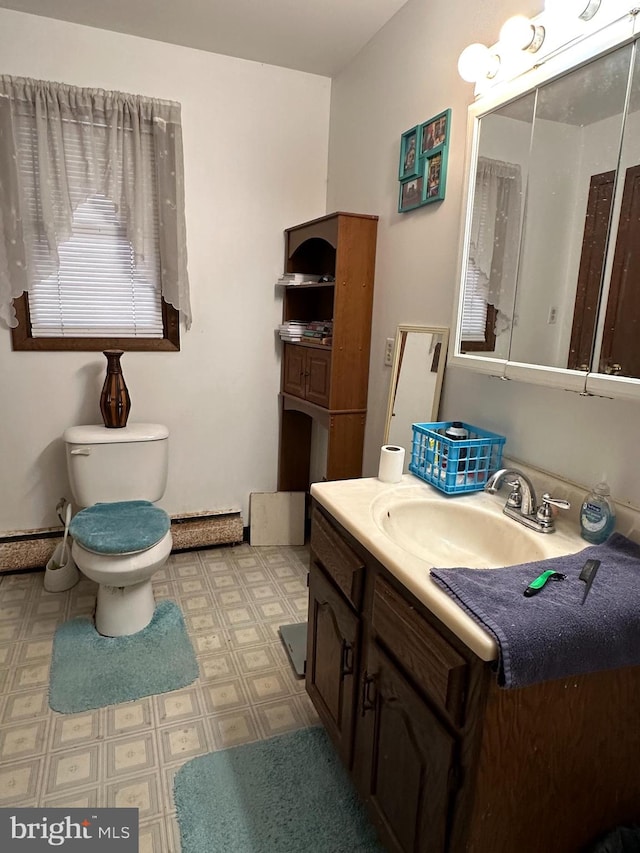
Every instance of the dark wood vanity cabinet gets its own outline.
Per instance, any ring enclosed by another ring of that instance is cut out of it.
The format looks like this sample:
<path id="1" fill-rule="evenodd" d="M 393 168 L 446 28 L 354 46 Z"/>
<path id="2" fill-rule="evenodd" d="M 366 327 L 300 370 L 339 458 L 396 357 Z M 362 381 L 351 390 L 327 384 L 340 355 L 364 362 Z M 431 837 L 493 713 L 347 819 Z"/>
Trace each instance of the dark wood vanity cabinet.
<path id="1" fill-rule="evenodd" d="M 461 776 L 459 769 L 467 695 L 473 663 L 429 625 L 393 584 L 383 568 L 357 551 L 317 505 L 312 514 L 310 589 L 306 689 L 369 810 L 370 816 L 390 851 L 446 851 L 450 815 Z"/>
<path id="2" fill-rule="evenodd" d="M 459 782 L 458 761 L 459 726 L 464 718 L 466 686 L 469 675 L 469 662 L 421 617 L 401 593 L 392 586 L 380 571 L 370 577 L 372 592 L 367 612 L 368 638 L 362 671 L 360 709 L 356 739 L 356 781 L 386 839 L 391 841 L 391 849 L 399 851 L 446 850 L 448 810 Z"/>
<path id="3" fill-rule="evenodd" d="M 315 501 L 312 512 L 310 580 L 306 687 L 318 713 L 350 774 L 386 849 L 395 853 L 573 853 L 585 850 L 602 833 L 624 823 L 640 823 L 640 668 L 603 672 L 508 691 L 497 685 L 494 664 L 483 662 L 413 596 Z"/>
<path id="4" fill-rule="evenodd" d="M 351 768 L 352 758 L 357 676 L 360 670 L 361 620 L 359 612 L 365 563 L 350 547 L 322 514 L 316 513 L 312 530 L 315 564 L 309 576 L 309 604 L 306 679 L 306 687 L 346 766 Z"/>
<path id="5" fill-rule="evenodd" d="M 356 670 L 359 666 L 360 620 L 347 605 L 341 595 L 326 578 L 322 571 L 313 571 L 309 580 L 309 593 L 308 646 L 310 650 L 307 661 L 307 689 L 326 726 L 329 730 L 343 761 L 347 767 L 351 767 L 355 705 Z"/>
<path id="6" fill-rule="evenodd" d="M 368 645 L 362 680 L 358 725 L 356 776 L 358 788 L 368 803 L 374 822 L 393 851 L 445 851 L 448 806 L 451 790 L 455 783 L 455 761 L 456 739 L 442 724 L 409 681 L 376 641 Z"/>

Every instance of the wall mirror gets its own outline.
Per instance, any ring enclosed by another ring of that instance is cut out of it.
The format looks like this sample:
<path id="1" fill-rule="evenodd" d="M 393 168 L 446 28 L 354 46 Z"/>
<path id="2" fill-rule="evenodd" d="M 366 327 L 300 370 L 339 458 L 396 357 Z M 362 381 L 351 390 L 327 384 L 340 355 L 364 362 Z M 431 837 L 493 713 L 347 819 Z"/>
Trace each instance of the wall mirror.
<path id="1" fill-rule="evenodd" d="M 399 325 L 396 334 L 384 437 L 383 444 L 394 444 L 405 448 L 405 472 L 410 461 L 412 437 L 412 423 L 437 422 L 443 377 L 447 353 L 449 334 L 449 328 L 406 325 Z"/>
<path id="2" fill-rule="evenodd" d="M 574 65 L 567 50 L 562 71 L 544 79 L 544 72 L 532 73 L 535 84 L 528 89 L 521 80 L 517 86 L 470 106 L 467 203 L 460 267 L 460 288 L 453 362 L 489 373 L 609 396 L 640 397 L 640 347 L 636 344 L 640 321 L 640 152 L 640 44 L 627 21 L 622 41 L 593 56 L 582 44 Z"/>

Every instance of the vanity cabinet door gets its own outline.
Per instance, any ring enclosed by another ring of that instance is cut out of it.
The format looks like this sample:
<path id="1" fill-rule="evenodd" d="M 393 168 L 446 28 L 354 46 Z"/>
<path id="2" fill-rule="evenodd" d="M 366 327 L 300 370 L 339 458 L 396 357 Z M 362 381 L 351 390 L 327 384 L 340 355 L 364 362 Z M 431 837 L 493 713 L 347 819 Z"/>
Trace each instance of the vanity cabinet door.
<path id="1" fill-rule="evenodd" d="M 386 845 L 396 853 L 441 853 L 447 849 L 447 817 L 452 789 L 456 742 L 375 641 L 368 647 L 366 666 L 361 682 L 355 774 L 362 795 L 368 803 L 371 815 Z"/>
<path id="2" fill-rule="evenodd" d="M 309 603 L 306 678 L 306 689 L 318 713 L 347 768 L 351 767 L 352 754 L 356 675 L 358 664 L 360 621 L 340 594 L 316 564 L 312 563 L 309 576 Z"/>

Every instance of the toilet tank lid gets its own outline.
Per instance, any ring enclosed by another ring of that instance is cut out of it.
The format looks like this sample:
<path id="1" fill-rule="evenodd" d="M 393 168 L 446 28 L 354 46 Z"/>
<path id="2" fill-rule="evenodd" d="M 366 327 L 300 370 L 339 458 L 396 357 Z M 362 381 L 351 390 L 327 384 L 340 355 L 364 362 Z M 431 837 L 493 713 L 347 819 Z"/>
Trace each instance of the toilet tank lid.
<path id="1" fill-rule="evenodd" d="M 123 428 L 108 428 L 103 425 L 82 425 L 69 427 L 64 431 L 63 438 L 66 444 L 103 444 L 151 441 L 167 439 L 170 432 L 165 425 L 153 424 L 133 423 Z"/>

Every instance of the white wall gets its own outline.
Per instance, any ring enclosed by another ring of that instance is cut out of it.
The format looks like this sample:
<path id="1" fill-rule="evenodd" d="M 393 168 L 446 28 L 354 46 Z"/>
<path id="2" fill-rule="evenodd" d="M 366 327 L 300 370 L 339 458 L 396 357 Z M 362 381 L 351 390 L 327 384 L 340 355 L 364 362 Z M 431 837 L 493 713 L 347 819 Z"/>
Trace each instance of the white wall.
<path id="1" fill-rule="evenodd" d="M 166 423 L 170 430 L 170 480 L 162 505 L 171 513 L 240 508 L 247 524 L 249 492 L 276 489 L 279 374 L 279 346 L 273 333 L 282 313 L 274 283 L 283 265 L 283 228 L 325 214 L 329 113 L 331 82 L 326 78 L 0 9 L 0 73 L 48 79 L 76 85 L 112 89 L 175 100 L 182 104 L 189 267 L 194 323 L 189 333 L 183 333 L 181 353 L 125 353 L 121 362 L 132 400 L 131 421 Z M 101 353 L 52 353 L 12 352 L 9 331 L 0 328 L 0 446 L 1 450 L 0 533 L 57 525 L 54 509 L 59 496 L 70 496 L 60 435 L 68 424 L 101 423 L 98 402 L 106 362 Z"/>
<path id="2" fill-rule="evenodd" d="M 472 86 L 458 78 L 456 64 L 459 53 L 469 42 L 495 43 L 501 24 L 511 15 L 540 13 L 543 4 L 534 0 L 505 0 L 470 3 L 465 0 L 410 0 L 333 83 L 329 167 L 328 208 L 380 214 L 374 307 L 372 355 L 364 474 L 375 475 L 383 431 L 390 370 L 383 366 L 384 339 L 394 334 L 397 323 L 451 324 L 460 227 L 467 106 L 473 98 Z M 506 434 L 508 453 L 587 486 L 606 473 L 616 498 L 640 506 L 640 404 L 583 397 L 567 392 L 494 379 L 458 369 L 447 368 L 442 415 L 445 419 L 458 418 Z M 397 214 L 397 174 L 400 133 L 448 107 L 454 110 L 446 201 L 404 214 Z"/>
<path id="3" fill-rule="evenodd" d="M 0 9 L 0 71 L 179 100 L 183 106 L 189 264 L 194 315 L 193 330 L 183 335 L 180 354 L 127 353 L 122 362 L 133 401 L 132 420 L 166 422 L 172 432 L 170 482 L 163 504 L 171 513 L 240 507 L 246 523 L 249 492 L 273 490 L 276 486 L 279 355 L 273 332 L 281 314 L 273 283 L 282 266 L 283 228 L 339 209 L 380 215 L 364 474 L 375 475 L 384 426 L 390 369 L 383 366 L 384 339 L 394 335 L 397 324 L 450 325 L 452 316 L 459 241 L 467 105 L 473 97 L 472 87 L 457 76 L 456 57 L 470 41 L 494 42 L 503 21 L 513 13 L 537 14 L 542 0 L 410 0 L 332 84 L 327 79 Z M 459 418 L 505 433 L 508 453 L 586 485 L 607 473 L 617 498 L 640 506 L 639 455 L 640 405 L 594 398 L 447 369 L 442 417 Z M 60 435 L 68 424 L 99 422 L 98 397 L 104 374 L 104 357 L 97 353 L 12 353 L 9 332 L 0 328 L 0 533 L 57 524 L 53 509 L 59 496 L 69 494 Z M 454 110 L 446 201 L 404 214 L 397 213 L 399 139 L 403 131 L 450 106 Z"/>

